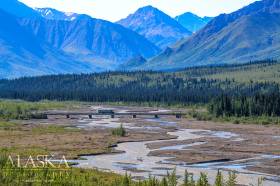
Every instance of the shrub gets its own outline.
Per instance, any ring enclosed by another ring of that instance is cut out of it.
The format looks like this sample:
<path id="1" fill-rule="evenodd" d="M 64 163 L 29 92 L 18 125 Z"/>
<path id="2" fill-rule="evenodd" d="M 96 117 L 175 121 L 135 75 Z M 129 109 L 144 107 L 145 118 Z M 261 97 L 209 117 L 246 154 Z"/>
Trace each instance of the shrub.
<path id="1" fill-rule="evenodd" d="M 125 129 L 121 123 L 120 127 L 116 128 L 112 130 L 112 135 L 117 136 L 123 137 L 126 136 L 127 133 Z"/>
<path id="2" fill-rule="evenodd" d="M 236 119 L 232 122 L 235 124 L 240 124 L 240 121 L 237 119 Z"/>

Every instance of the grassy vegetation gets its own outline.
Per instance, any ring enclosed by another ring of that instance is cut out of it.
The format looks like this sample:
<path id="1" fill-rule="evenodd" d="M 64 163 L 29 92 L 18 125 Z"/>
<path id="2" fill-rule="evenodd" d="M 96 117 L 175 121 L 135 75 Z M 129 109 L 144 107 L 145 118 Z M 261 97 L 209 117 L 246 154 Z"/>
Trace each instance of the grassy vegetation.
<path id="1" fill-rule="evenodd" d="M 0 100 L 0 119 L 4 120 L 11 119 L 29 119 L 33 117 L 39 117 L 41 116 L 37 114 L 33 114 L 39 111 L 40 111 L 52 109 L 63 109 L 61 108 L 67 109 L 71 108 L 75 105 L 74 104 L 70 102 L 62 102 L 50 101 L 30 102 L 18 100 Z"/>
<path id="2" fill-rule="evenodd" d="M 116 136 L 125 137 L 127 133 L 125 129 L 121 123 L 120 127 L 112 129 L 111 134 L 112 132 L 112 135 Z"/>
<path id="3" fill-rule="evenodd" d="M 58 156 L 64 155 L 68 158 L 78 158 L 78 155 L 83 154 L 94 154 L 101 153 L 110 152 L 110 148 L 111 144 L 115 144 L 119 138 L 116 136 L 112 136 L 109 131 L 104 131 L 96 133 L 89 131 L 81 130 L 77 128 L 72 128 L 67 125 L 57 124 L 56 125 L 52 124 L 21 124 L 20 122 L 0 121 L 0 152 L 5 151 L 12 155 L 19 155 L 23 157 L 28 157 L 29 155 L 48 154 L 54 154 Z"/>
<path id="4" fill-rule="evenodd" d="M 32 128 L 32 133 L 40 134 L 41 132 L 41 134 L 50 133 L 61 133 L 74 132 L 78 132 L 81 130 L 77 128 L 70 128 L 70 127 L 68 128 L 64 126 L 52 125 L 47 125 L 45 126 L 40 126 Z"/>
<path id="5" fill-rule="evenodd" d="M 158 108 L 163 107 L 161 108 L 178 109 L 203 109 L 205 108 L 205 104 L 201 104 L 197 103 L 198 104 L 190 103 L 173 103 L 155 102 L 152 101 L 148 102 L 95 102 L 92 104 L 98 105 L 103 104 L 113 106 L 126 106 L 143 107 L 154 107 Z"/>
<path id="6" fill-rule="evenodd" d="M 269 125 L 279 125 L 280 127 L 280 117 L 262 116 L 249 116 L 247 117 L 243 116 L 239 117 L 235 116 L 220 116 L 218 117 L 212 114 L 211 114 L 207 111 L 202 112 L 200 111 L 192 110 L 188 115 L 187 117 L 191 117 L 201 121 L 206 121 L 223 122 L 237 124 L 250 124 Z"/>
<path id="7" fill-rule="evenodd" d="M 0 129 L 4 130 L 2 129 L 6 130 L 10 130 L 11 128 L 16 126 L 16 124 L 11 122 L 5 121 L 1 121 L 0 119 Z"/>
<path id="8" fill-rule="evenodd" d="M 227 80 L 225 79 L 234 80 L 241 83 L 262 82 L 275 82 L 279 84 L 280 82 L 280 64 L 278 63 L 260 64 L 256 63 L 258 64 L 251 64 L 240 66 L 233 67 L 229 68 L 225 68 L 225 67 L 221 68 L 215 72 L 207 74 L 201 77 L 205 77 L 209 79 Z"/>

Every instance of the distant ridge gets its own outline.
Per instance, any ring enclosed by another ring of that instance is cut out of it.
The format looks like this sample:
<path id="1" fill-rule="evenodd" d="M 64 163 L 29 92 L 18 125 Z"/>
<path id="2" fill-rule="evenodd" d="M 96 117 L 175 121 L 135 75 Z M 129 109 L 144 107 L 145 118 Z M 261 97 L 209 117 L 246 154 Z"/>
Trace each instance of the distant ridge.
<path id="1" fill-rule="evenodd" d="M 151 6 L 147 6 L 137 10 L 136 12 L 130 15 L 126 18 L 119 21 L 117 23 L 122 25 L 146 37 L 150 41 L 159 47 L 164 49 L 168 46 L 173 44 L 179 40 L 188 36 L 191 35 L 191 31 L 188 30 L 181 25 L 175 20 L 163 12 Z"/>
<path id="2" fill-rule="evenodd" d="M 89 17 L 85 17 L 81 19 L 76 19 L 72 21 L 50 20 L 42 19 L 44 20 L 24 19 L 19 22 L 23 27 L 40 39 L 74 57 L 76 56 L 81 60 L 91 62 L 101 62 L 105 68 L 106 66 L 106 61 L 117 62 L 122 62 L 136 56 L 141 55 L 148 58 L 153 56 L 159 52 L 159 49 L 143 37 L 134 32 L 119 25 L 110 22 Z"/>
<path id="3" fill-rule="evenodd" d="M 212 17 L 200 17 L 190 12 L 187 12 L 183 14 L 175 17 L 176 22 L 177 21 L 183 26 L 187 29 L 193 32 L 195 32 L 199 30 L 205 26 L 210 20 L 211 22 Z"/>
<path id="4" fill-rule="evenodd" d="M 43 17 L 47 19 L 54 20 L 59 20 L 72 21 L 76 19 L 80 16 L 81 16 L 80 14 L 68 12 L 64 12 L 58 11 L 52 8 L 35 8 L 36 11 Z"/>

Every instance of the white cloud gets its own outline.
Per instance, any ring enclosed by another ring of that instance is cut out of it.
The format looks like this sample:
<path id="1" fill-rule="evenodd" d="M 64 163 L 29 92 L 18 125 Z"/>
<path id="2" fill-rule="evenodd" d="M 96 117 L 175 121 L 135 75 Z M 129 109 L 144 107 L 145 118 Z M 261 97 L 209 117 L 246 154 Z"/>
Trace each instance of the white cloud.
<path id="1" fill-rule="evenodd" d="M 116 21 L 127 16 L 129 14 L 134 12 L 139 8 L 147 5 L 151 5 L 156 7 L 162 10 L 171 16 L 175 16 L 185 12 L 190 11 L 197 14 L 201 16 L 215 16 L 221 13 L 229 13 L 234 11 L 238 9 L 255 1 L 256 0 L 19 0 L 32 7 L 51 7 L 59 10 L 68 12 L 85 13 L 91 15 L 92 17 L 104 19 L 112 21 Z"/>

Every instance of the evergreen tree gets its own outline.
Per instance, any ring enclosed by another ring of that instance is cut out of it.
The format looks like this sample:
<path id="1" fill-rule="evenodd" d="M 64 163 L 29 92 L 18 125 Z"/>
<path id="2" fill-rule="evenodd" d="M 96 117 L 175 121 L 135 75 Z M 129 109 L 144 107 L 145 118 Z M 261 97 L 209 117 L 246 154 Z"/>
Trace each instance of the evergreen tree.
<path id="1" fill-rule="evenodd" d="M 176 168 L 172 171 L 171 175 L 168 171 L 167 174 L 167 178 L 168 186 L 177 186 L 177 179 L 176 172 Z"/>
<path id="2" fill-rule="evenodd" d="M 200 177 L 198 181 L 197 182 L 196 186 L 210 186 L 210 184 L 209 184 L 207 175 L 204 173 L 200 173 Z"/>
<path id="3" fill-rule="evenodd" d="M 226 184 L 226 186 L 236 186 L 237 184 L 237 179 L 236 181 L 237 177 L 235 172 L 229 172 L 228 180 Z"/>
<path id="4" fill-rule="evenodd" d="M 216 176 L 215 185 L 216 186 L 223 186 L 224 184 L 222 173 L 219 169 Z"/>
<path id="5" fill-rule="evenodd" d="M 191 174 L 186 170 L 185 170 L 184 185 L 182 186 L 195 186 L 195 182 L 193 178 L 193 174 Z"/>

